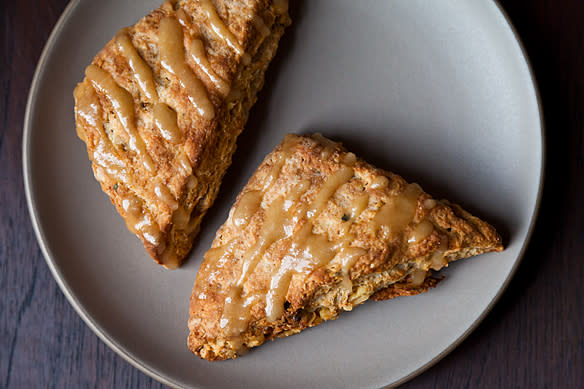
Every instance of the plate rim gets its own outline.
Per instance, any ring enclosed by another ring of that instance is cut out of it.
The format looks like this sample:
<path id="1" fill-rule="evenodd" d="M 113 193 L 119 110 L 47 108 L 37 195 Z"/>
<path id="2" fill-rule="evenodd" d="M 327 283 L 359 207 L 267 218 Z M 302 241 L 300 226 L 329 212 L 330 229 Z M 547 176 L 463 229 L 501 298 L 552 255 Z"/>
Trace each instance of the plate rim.
<path id="1" fill-rule="evenodd" d="M 30 144 L 31 122 L 37 95 L 40 79 L 43 75 L 48 57 L 55 45 L 57 38 L 74 9 L 80 4 L 83 0 L 70 0 L 54 26 L 45 44 L 38 61 L 32 80 L 27 99 L 24 117 L 22 139 L 22 161 L 25 195 L 30 218 L 37 242 L 54 279 L 72 307 L 94 334 L 119 356 L 150 377 L 165 385 L 175 388 L 184 387 L 161 372 L 145 364 L 141 360 L 118 344 L 116 340 L 107 335 L 88 313 L 75 296 L 59 270 L 48 247 L 44 234 L 41 229 L 35 201 L 33 200 L 30 163 Z M 540 90 L 535 76 L 533 67 L 523 43 L 509 16 L 498 0 L 490 0 L 506 23 L 516 42 L 528 72 L 538 110 L 539 125 L 541 140 L 541 153 L 538 191 L 530 222 L 525 239 L 515 262 L 501 286 L 493 298 L 473 323 L 452 343 L 432 359 L 399 380 L 387 384 L 383 387 L 396 387 L 409 381 L 431 368 L 460 345 L 473 332 L 492 310 L 506 290 L 520 265 L 531 240 L 540 211 L 545 181 L 546 153 L 546 134 L 545 121 Z"/>
<path id="2" fill-rule="evenodd" d="M 506 278 L 493 298 L 476 320 L 453 342 L 440 353 L 431 360 L 403 378 L 393 383 L 387 385 L 384 387 L 397 387 L 411 380 L 434 366 L 466 340 L 470 335 L 483 321 L 492 310 L 505 292 L 523 260 L 527 249 L 531 240 L 540 211 L 545 181 L 546 153 L 546 135 L 545 120 L 540 89 L 536 79 L 532 63 L 527 53 L 525 46 L 508 14 L 504 9 L 499 0 L 491 0 L 505 21 L 517 43 L 522 56 L 528 71 L 536 101 L 538 110 L 540 133 L 541 131 L 541 149 L 540 172 L 538 192 L 534 208 L 531 217 L 531 221 L 525 239 L 515 262 Z"/>

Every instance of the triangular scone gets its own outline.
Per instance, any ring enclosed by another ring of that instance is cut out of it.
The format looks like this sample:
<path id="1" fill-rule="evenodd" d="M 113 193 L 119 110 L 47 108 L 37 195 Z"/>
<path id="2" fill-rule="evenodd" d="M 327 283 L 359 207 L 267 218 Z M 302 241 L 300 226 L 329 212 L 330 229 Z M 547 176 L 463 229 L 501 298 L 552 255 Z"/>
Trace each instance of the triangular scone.
<path id="1" fill-rule="evenodd" d="M 177 268 L 188 253 L 202 218 L 215 199 L 223 176 L 231 161 L 237 137 L 242 130 L 257 94 L 263 84 L 264 73 L 277 48 L 279 39 L 290 21 L 287 12 L 287 0 L 180 0 L 166 2 L 134 25 L 123 29 L 99 52 L 85 72 L 85 78 L 74 91 L 77 134 L 86 143 L 95 176 L 130 228 L 141 239 L 148 253 L 158 262 L 169 268 Z"/>
<path id="2" fill-rule="evenodd" d="M 422 292 L 438 282 L 431 277 L 431 269 L 438 270 L 457 259 L 503 249 L 500 238 L 494 228 L 454 205 L 433 199 L 416 184 L 410 184 L 395 174 L 376 168 L 346 151 L 342 146 L 319 135 L 309 136 L 288 135 L 282 144 L 267 156 L 240 194 L 202 263 L 191 295 L 188 345 L 191 351 L 208 360 L 234 358 L 268 339 L 288 336 L 337 316 L 370 298 L 383 299 Z"/>

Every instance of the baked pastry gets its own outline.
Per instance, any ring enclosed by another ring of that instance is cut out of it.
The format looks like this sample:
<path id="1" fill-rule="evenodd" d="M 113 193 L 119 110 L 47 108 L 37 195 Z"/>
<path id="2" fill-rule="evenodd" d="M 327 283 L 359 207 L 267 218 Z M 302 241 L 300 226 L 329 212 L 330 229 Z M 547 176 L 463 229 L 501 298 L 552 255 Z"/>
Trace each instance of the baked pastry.
<path id="1" fill-rule="evenodd" d="M 220 184 L 236 146 L 236 139 L 242 130 L 263 83 L 263 75 L 278 46 L 278 42 L 286 26 L 290 23 L 285 0 L 184 0 L 168 1 L 132 26 L 121 30 L 96 56 L 86 70 L 84 79 L 74 90 L 77 134 L 86 144 L 95 177 L 125 220 L 129 229 L 139 237 L 154 260 L 168 268 L 177 268 L 189 252 L 203 216 L 216 198 Z"/>
<path id="2" fill-rule="evenodd" d="M 336 317 L 371 298 L 379 300 L 424 292 L 439 281 L 431 273 L 458 259 L 503 249 L 500 237 L 492 226 L 445 200 L 436 201 L 416 184 L 409 184 L 401 177 L 370 165 L 336 143 L 317 134 L 312 136 L 288 135 L 280 146 L 267 156 L 239 195 L 225 223 L 220 227 L 210 250 L 205 254 L 191 294 L 188 346 L 192 352 L 209 361 L 234 358 L 269 339 L 288 336 Z"/>

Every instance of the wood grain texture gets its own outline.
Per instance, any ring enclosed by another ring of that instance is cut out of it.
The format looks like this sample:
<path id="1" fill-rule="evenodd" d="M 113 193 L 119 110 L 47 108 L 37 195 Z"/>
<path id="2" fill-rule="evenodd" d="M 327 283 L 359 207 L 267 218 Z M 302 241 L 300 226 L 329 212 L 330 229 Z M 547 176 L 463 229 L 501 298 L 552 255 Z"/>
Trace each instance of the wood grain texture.
<path id="1" fill-rule="evenodd" d="M 500 0 L 515 25 L 531 59 L 542 96 L 547 132 L 546 184 L 542 208 L 533 239 L 517 273 L 503 297 L 481 325 L 452 353 L 432 368 L 403 386 L 408 388 L 501 387 L 584 387 L 584 305 L 582 290 L 584 282 L 584 27 L 584 3 L 580 0 Z M 21 0 L 0 2 L 0 175 L 0 388 L 47 387 L 158 387 L 162 386 L 137 370 L 103 344 L 79 318 L 59 289 L 42 257 L 34 236 L 25 202 L 21 163 L 22 124 L 27 94 L 37 60 L 52 28 L 68 0 Z"/>

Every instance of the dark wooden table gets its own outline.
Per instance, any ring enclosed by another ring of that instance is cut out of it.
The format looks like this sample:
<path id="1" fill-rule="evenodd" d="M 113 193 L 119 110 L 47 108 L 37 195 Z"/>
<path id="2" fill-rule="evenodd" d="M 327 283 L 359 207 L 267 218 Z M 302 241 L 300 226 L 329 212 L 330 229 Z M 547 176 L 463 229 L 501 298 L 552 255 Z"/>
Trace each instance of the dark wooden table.
<path id="1" fill-rule="evenodd" d="M 411 388 L 442 387 L 492 388 L 497 387 L 584 387 L 584 81 L 584 0 L 501 0 L 502 5 L 516 27 L 530 57 L 541 92 L 547 129 L 547 163 L 543 203 L 533 238 L 517 273 L 501 300 L 478 328 L 453 352 L 429 370 L 405 385 Z M 21 144 L 23 117 L 28 90 L 38 58 L 51 30 L 68 0 L 20 0 L 0 2 L 1 43 L 0 64 L 0 388 L 73 387 L 156 387 L 162 386 L 133 367 L 112 351 L 82 322 L 61 292 L 46 265 L 34 236 L 25 202 L 21 162 Z"/>

